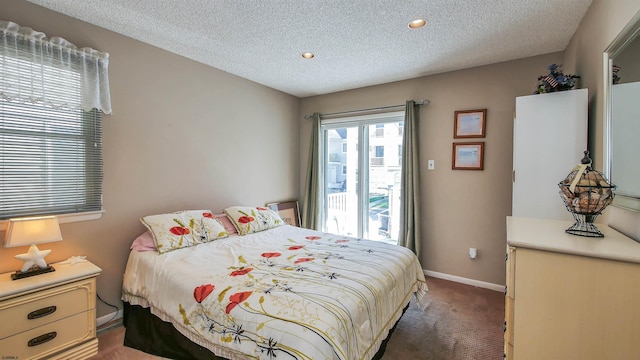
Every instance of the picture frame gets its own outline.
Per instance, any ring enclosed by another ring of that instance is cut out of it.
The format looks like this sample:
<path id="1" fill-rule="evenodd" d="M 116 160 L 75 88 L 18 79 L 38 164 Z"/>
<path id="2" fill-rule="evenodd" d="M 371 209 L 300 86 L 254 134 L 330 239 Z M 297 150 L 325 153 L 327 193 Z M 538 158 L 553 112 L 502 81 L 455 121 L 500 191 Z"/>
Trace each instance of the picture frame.
<path id="1" fill-rule="evenodd" d="M 452 170 L 483 170 L 484 162 L 484 142 L 460 142 L 456 143 L 453 143 L 452 156 Z"/>
<path id="2" fill-rule="evenodd" d="M 283 219 L 286 224 L 298 227 L 302 226 L 299 211 L 298 200 L 290 200 L 288 201 L 269 203 L 265 206 L 276 212 Z"/>
<path id="3" fill-rule="evenodd" d="M 477 109 L 475 110 L 469 110 L 455 111 L 454 120 L 454 138 L 485 138 L 486 118 L 487 109 Z"/>

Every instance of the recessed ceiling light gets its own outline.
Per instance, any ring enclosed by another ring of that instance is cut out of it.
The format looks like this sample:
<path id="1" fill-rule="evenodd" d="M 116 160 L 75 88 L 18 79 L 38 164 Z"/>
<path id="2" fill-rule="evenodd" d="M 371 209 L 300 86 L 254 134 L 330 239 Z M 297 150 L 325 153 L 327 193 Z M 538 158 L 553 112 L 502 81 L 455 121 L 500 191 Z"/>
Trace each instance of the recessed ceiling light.
<path id="1" fill-rule="evenodd" d="M 314 54 L 309 52 L 306 52 L 301 55 L 301 56 L 306 59 L 309 59 L 314 58 L 315 55 Z"/>
<path id="2" fill-rule="evenodd" d="M 425 19 L 416 19 L 412 21 L 408 24 L 408 26 L 409 28 L 414 29 L 420 28 L 427 24 Z"/>

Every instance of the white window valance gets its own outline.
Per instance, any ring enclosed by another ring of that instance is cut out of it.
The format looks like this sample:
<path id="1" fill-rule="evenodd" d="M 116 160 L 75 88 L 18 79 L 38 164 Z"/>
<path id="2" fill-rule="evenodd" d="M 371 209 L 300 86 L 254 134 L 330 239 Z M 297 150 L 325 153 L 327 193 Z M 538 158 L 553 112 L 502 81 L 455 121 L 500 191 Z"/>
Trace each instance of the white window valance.
<path id="1" fill-rule="evenodd" d="M 9 21 L 0 21 L 1 36 L 0 41 L 0 97 L 8 101 L 27 103 L 42 104 L 56 108 L 89 111 L 96 109 L 108 114 L 112 113 L 109 88 L 108 69 L 109 54 L 85 47 L 78 49 L 75 45 L 60 37 L 47 38 L 45 34 Z M 77 78 L 75 83 L 79 82 L 80 86 L 65 86 L 66 80 L 73 77 Z M 79 96 L 60 96 L 62 92 L 80 92 Z"/>

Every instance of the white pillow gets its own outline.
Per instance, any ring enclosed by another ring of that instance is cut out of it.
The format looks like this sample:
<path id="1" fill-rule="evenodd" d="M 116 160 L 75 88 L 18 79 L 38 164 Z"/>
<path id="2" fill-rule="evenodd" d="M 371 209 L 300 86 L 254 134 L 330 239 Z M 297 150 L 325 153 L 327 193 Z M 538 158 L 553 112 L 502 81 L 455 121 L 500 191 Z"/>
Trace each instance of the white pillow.
<path id="1" fill-rule="evenodd" d="M 218 239 L 227 237 L 228 234 L 223 225 L 216 219 L 211 211 L 207 210 L 189 210 L 174 213 L 153 215 L 146 216 L 140 219 L 152 235 L 157 247 L 158 252 L 163 253 L 182 248 L 193 246 Z"/>
<path id="2" fill-rule="evenodd" d="M 246 234 L 258 232 L 277 227 L 285 224 L 278 214 L 272 210 L 264 207 L 233 206 L 225 209 L 224 211 L 237 229 L 239 235 L 246 235 Z"/>

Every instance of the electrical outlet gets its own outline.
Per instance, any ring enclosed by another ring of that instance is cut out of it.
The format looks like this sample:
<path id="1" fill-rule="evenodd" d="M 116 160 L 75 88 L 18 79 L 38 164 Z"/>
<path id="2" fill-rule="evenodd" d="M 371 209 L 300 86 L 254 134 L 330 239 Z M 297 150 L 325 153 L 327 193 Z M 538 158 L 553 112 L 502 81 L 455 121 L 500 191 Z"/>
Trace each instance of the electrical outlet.
<path id="1" fill-rule="evenodd" d="M 428 160 L 428 170 L 434 170 L 435 166 L 435 164 L 434 160 Z"/>
<path id="2" fill-rule="evenodd" d="M 472 259 L 476 259 L 477 255 L 477 249 L 475 248 L 469 248 L 469 257 Z"/>

